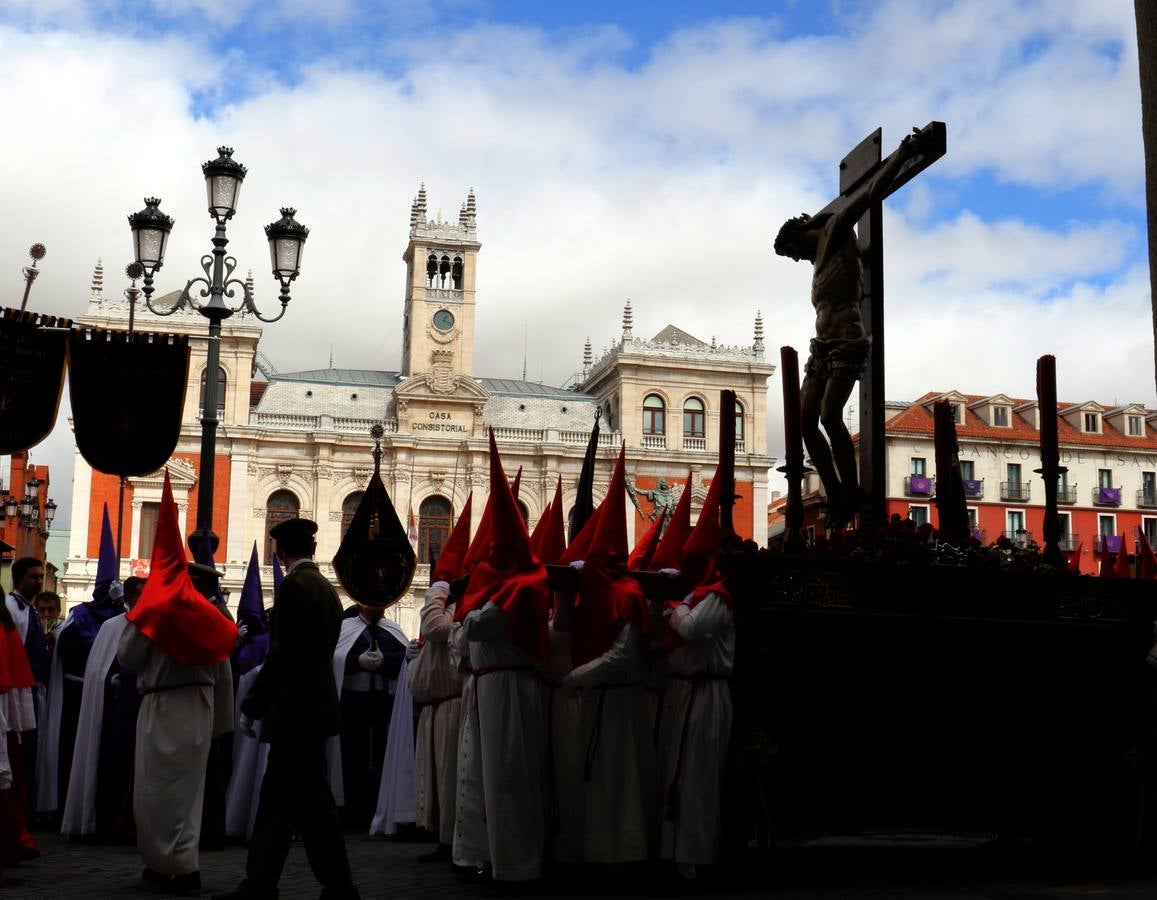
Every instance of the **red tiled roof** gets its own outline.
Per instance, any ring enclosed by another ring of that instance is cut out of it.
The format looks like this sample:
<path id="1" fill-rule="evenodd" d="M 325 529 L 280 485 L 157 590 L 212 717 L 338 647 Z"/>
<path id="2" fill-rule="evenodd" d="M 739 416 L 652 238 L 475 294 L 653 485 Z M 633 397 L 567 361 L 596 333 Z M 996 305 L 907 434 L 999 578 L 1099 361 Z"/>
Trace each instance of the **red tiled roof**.
<path id="1" fill-rule="evenodd" d="M 269 384 L 267 381 L 261 381 L 253 380 L 250 385 L 250 407 L 256 406 L 262 397 Z"/>
<path id="2" fill-rule="evenodd" d="M 1035 404 L 1034 400 L 1010 398 L 1014 408 L 1011 414 L 1011 427 L 995 427 L 990 425 L 974 411 L 966 408 L 964 425 L 957 425 L 957 436 L 962 439 L 990 440 L 1010 443 L 1023 442 L 1039 444 L 1039 432 L 1030 420 L 1015 412 L 1016 408 L 1024 404 Z M 1157 430 L 1147 426 L 1145 435 L 1130 437 L 1115 428 L 1102 416 L 1102 434 L 1085 433 L 1075 428 L 1066 420 L 1058 416 L 1058 441 L 1060 445 L 1084 446 L 1108 449 L 1157 449 Z M 913 402 L 909 408 L 888 420 L 886 426 L 886 434 L 914 434 L 932 438 L 934 434 L 934 422 L 930 402 L 942 396 L 945 392 L 929 392 Z M 979 395 L 965 395 L 965 406 L 989 398 Z M 1083 405 L 1057 401 L 1058 410 Z M 1120 409 L 1119 404 L 1105 405 L 1105 409 Z"/>

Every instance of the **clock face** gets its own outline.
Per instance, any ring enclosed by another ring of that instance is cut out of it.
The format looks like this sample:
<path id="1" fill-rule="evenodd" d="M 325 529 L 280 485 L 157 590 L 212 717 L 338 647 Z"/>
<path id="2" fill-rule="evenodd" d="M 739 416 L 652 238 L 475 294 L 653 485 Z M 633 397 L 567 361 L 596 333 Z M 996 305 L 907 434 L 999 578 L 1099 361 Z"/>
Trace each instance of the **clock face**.
<path id="1" fill-rule="evenodd" d="M 441 309 L 434 314 L 433 319 L 434 326 L 439 330 L 445 332 L 453 328 L 455 321 L 453 314 L 449 311 L 445 309 Z"/>

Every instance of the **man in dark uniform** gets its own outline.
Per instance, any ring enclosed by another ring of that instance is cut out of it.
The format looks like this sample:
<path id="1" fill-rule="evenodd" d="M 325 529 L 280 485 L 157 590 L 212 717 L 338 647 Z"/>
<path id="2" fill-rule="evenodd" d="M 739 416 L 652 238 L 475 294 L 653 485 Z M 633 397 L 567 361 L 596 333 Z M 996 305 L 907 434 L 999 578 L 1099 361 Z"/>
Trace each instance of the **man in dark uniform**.
<path id="1" fill-rule="evenodd" d="M 277 898 L 277 886 L 295 829 L 300 831 L 314 875 L 323 885 L 322 900 L 355 900 L 360 897 L 352 881 L 339 815 L 327 780 L 326 739 L 340 732 L 340 710 L 332 663 L 341 625 L 342 610 L 335 589 L 321 574 L 313 558 L 317 523 L 303 519 L 290 519 L 269 532 L 287 572 L 274 597 L 270 649 L 263 666 L 241 706 L 241 728 L 252 734 L 254 720 L 262 720 L 261 740 L 271 745 L 246 866 L 246 877 L 235 892 L 215 895 L 218 900 L 238 898 Z"/>

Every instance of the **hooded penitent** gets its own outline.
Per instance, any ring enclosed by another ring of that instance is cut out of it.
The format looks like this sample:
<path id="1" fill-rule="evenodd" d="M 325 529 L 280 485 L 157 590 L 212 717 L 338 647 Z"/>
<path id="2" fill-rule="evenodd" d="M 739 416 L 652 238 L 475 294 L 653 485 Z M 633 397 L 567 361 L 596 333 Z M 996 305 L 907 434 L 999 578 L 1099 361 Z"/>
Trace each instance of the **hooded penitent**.
<path id="1" fill-rule="evenodd" d="M 439 581 L 450 583 L 461 577 L 463 565 L 470 543 L 470 533 L 472 510 L 472 493 L 466 501 L 453 529 L 442 549 L 441 554 L 433 568 L 430 579 L 431 583 Z"/>
<path id="2" fill-rule="evenodd" d="M 628 558 L 627 568 L 632 571 L 646 571 L 650 569 L 651 560 L 658 546 L 663 526 L 667 519 L 667 510 L 663 509 L 639 540 Z"/>
<path id="3" fill-rule="evenodd" d="M 607 496 L 599 510 L 596 529 L 586 553 L 581 581 L 580 593 L 574 612 L 572 653 L 574 664 L 578 666 L 606 652 L 613 643 L 616 628 L 624 621 L 639 625 L 645 635 L 650 620 L 644 595 L 636 580 L 625 573 L 628 554 L 626 523 L 625 444 L 620 452 L 610 483 Z"/>
<path id="4" fill-rule="evenodd" d="M 490 553 L 473 570 L 464 596 L 456 612 L 457 619 L 491 601 L 505 614 L 509 636 L 514 644 L 539 660 L 546 660 L 548 653 L 547 625 L 551 594 L 545 567 L 533 556 L 526 527 L 502 468 L 492 430 L 490 436 L 490 494 L 488 505 L 491 512 Z"/>
<path id="5" fill-rule="evenodd" d="M 680 559 L 681 574 L 692 596 L 691 605 L 696 605 L 710 592 L 718 592 L 730 607 L 731 598 L 719 575 L 718 566 L 721 553 L 722 532 L 719 517 L 719 498 L 722 479 L 714 478 L 710 486 L 697 522 L 683 547 Z"/>
<path id="6" fill-rule="evenodd" d="M 683 546 L 691 532 L 690 516 L 692 495 L 691 482 L 691 473 L 689 472 L 683 491 L 650 562 L 650 570 L 678 569 Z"/>
<path id="7" fill-rule="evenodd" d="M 561 475 L 556 484 L 556 489 L 553 499 L 537 524 L 531 539 L 532 549 L 536 557 L 545 565 L 559 564 L 566 549 L 561 482 Z"/>
<path id="8" fill-rule="evenodd" d="M 110 523 L 107 503 L 103 509 L 98 564 L 92 600 L 74 607 L 71 613 L 72 622 L 71 626 L 86 645 L 90 647 L 103 622 L 125 611 L 121 599 L 110 596 L 110 591 L 117 576 L 117 556 Z"/>
<path id="9" fill-rule="evenodd" d="M 265 606 L 260 574 L 260 567 L 257 546 L 254 542 L 241 593 L 237 614 L 238 623 L 246 625 L 247 633 L 242 645 L 235 653 L 240 674 L 248 672 L 263 662 L 269 647 L 269 635 L 265 612 Z"/>
<path id="10" fill-rule="evenodd" d="M 168 475 L 166 471 L 149 577 L 138 601 L 125 617 L 163 651 L 181 663 L 192 666 L 210 666 L 227 659 L 232 652 L 237 634 L 235 625 L 218 611 L 192 584 L 179 530 L 177 512 Z"/>

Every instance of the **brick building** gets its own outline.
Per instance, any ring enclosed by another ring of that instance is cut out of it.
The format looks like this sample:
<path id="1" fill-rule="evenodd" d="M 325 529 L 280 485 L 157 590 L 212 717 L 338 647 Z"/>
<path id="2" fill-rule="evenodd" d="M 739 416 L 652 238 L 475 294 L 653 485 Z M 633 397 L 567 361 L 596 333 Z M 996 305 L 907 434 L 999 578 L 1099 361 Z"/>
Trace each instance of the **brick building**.
<path id="1" fill-rule="evenodd" d="M 438 549 L 467 497 L 473 491 L 475 526 L 482 512 L 488 481 L 486 428 L 494 426 L 507 472 L 523 467 L 520 505 L 533 528 L 561 479 L 567 512 L 571 507 L 590 430 L 600 409 L 602 462 L 596 477 L 595 498 L 602 499 L 621 440 L 625 442 L 636 510 L 627 525 L 632 538 L 658 506 L 675 501 L 688 484 L 700 504 L 715 470 L 721 388 L 737 390 L 736 531 L 761 543 L 766 539 L 767 470 L 773 462 L 766 450 L 766 383 L 775 368 L 764 360 L 762 324 L 757 315 L 752 343 L 736 347 L 704 342 L 669 324 L 649 340 L 635 338 L 629 302 L 610 349 L 594 360 L 588 337 L 579 373 L 564 388 L 474 373 L 476 301 L 485 315 L 486 300 L 475 296 L 479 250 L 474 192 L 470 192 L 456 222 L 427 219 L 424 186 L 411 207 L 409 238 L 402 257 L 404 272 L 402 371 L 327 369 L 282 373 L 260 351 L 261 327 L 252 317 L 234 316 L 222 324 L 214 527 L 221 540 L 216 559 L 236 599 L 253 542 L 269 565 L 268 528 L 283 518 L 301 514 L 319 521 L 318 558 L 326 572 L 372 470 L 370 426 L 384 425 L 382 476 L 403 521 L 412 512 L 419 536 L 419 561 Z M 138 328 L 190 334 L 192 353 L 182 436 L 168 468 L 186 535 L 196 522 L 200 396 L 206 373 L 205 320 L 187 311 L 163 320 L 138 310 Z M 93 472 L 78 455 L 75 465 L 72 538 L 63 580 L 71 602 L 87 598 L 95 571 L 102 501 L 116 514 L 117 478 Z M 163 472 L 130 480 L 126 505 L 124 567 L 143 571 L 151 552 Z M 84 324 L 124 328 L 126 300 L 106 297 L 96 277 Z M 414 582 L 414 596 L 394 608 L 407 632 L 416 633 L 416 607 L 429 573 L 422 564 Z M 591 326 L 580 310 L 557 310 L 558 319 L 573 318 L 575 332 Z"/>
<path id="2" fill-rule="evenodd" d="M 1043 541 L 1044 488 L 1039 470 L 1039 408 L 1036 401 L 1004 395 L 984 396 L 952 392 L 931 392 L 910 403 L 888 403 L 886 413 L 888 512 L 937 525 L 933 407 L 938 400 L 947 400 L 954 408 L 962 476 L 975 537 L 988 544 L 1003 535 L 1014 541 Z M 1067 468 L 1058 485 L 1058 503 L 1063 537 L 1060 546 L 1069 558 L 1078 553 L 1081 572 L 1096 573 L 1102 560 L 1121 549 L 1133 555 L 1141 531 L 1157 546 L 1157 412 L 1140 404 L 1105 404 L 1089 401 L 1058 403 L 1058 434 L 1061 465 Z M 819 481 L 813 474 L 805 485 L 806 526 L 822 535 Z M 769 522 L 773 533 L 782 531 L 783 497 L 769 505 Z"/>

